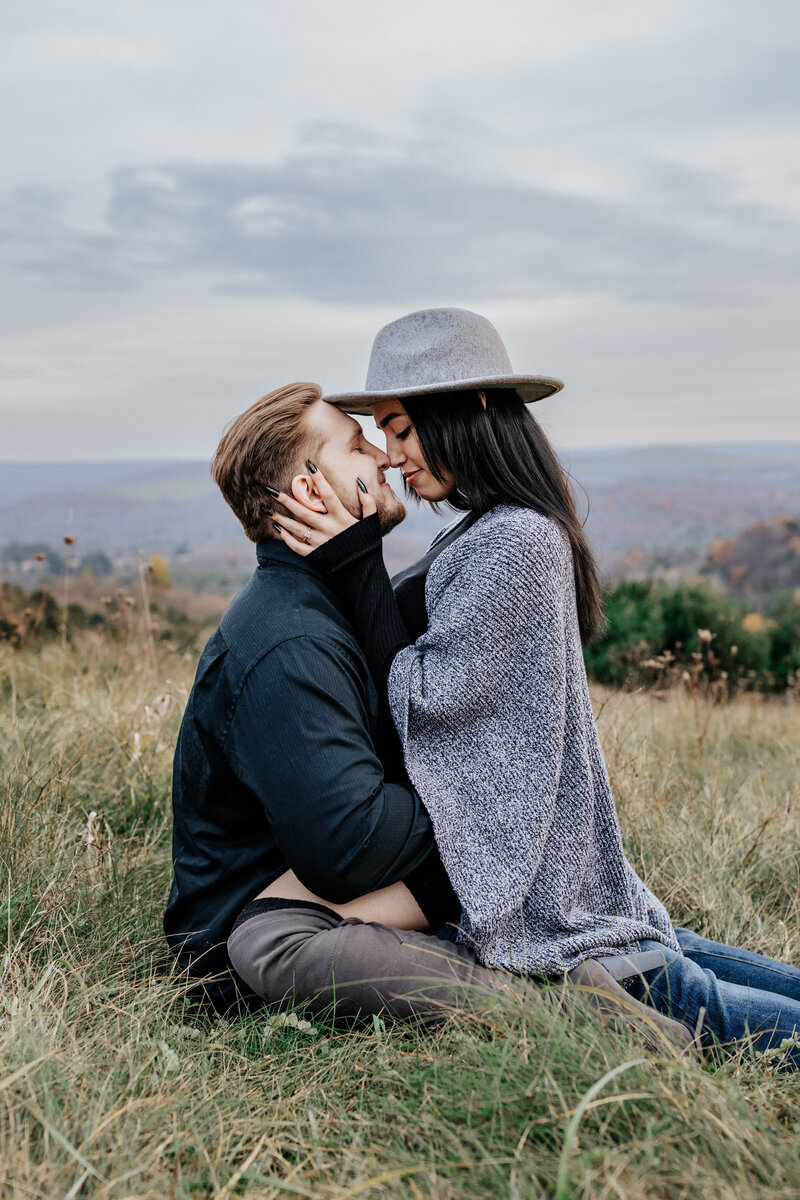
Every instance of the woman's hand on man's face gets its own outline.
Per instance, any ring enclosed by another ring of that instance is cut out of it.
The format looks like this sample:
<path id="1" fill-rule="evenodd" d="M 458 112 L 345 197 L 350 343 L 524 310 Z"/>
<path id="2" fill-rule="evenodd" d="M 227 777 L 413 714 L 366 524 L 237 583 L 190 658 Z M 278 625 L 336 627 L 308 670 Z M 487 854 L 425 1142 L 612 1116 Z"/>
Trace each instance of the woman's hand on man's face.
<path id="1" fill-rule="evenodd" d="M 316 496 L 316 506 L 312 507 L 295 499 L 292 495 L 281 492 L 275 498 L 291 516 L 276 514 L 273 520 L 273 525 L 284 543 L 300 556 L 304 557 L 349 527 L 357 523 L 358 519 L 344 505 L 319 468 L 314 468 L 313 473 L 303 478 L 306 483 L 311 482 Z M 375 498 L 366 490 L 366 486 L 359 479 L 355 492 L 360 505 L 362 517 L 370 516 L 378 510 Z"/>

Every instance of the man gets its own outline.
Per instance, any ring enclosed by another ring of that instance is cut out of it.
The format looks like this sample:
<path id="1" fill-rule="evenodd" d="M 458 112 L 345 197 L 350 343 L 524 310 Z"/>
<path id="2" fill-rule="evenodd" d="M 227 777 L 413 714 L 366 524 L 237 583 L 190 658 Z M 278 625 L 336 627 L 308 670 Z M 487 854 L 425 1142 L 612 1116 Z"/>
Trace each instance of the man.
<path id="1" fill-rule="evenodd" d="M 509 987 L 509 976 L 479 966 L 471 949 L 441 936 L 347 919 L 340 907 L 369 892 L 402 893 L 408 911 L 423 915 L 434 931 L 459 913 L 434 843 L 429 818 L 404 774 L 399 745 L 349 621 L 345 601 L 309 561 L 294 554 L 280 539 L 275 500 L 283 489 L 312 511 L 324 506 L 314 480 L 317 463 L 352 515 L 359 516 L 358 488 L 374 496 L 383 533 L 401 521 L 405 511 L 385 480 L 386 455 L 366 440 L 358 422 L 324 400 L 315 384 L 294 384 L 267 395 L 236 419 L 221 441 L 213 463 L 214 478 L 257 549 L 258 570 L 231 605 L 202 654 L 176 747 L 174 782 L 173 885 L 165 916 L 165 932 L 180 962 L 218 1009 L 293 996 L 321 1010 L 335 1001 L 339 1013 L 390 1011 L 424 1020 L 451 1006 L 478 1008 Z M 305 888 L 328 903 L 253 897 L 290 868 Z M 577 981 L 603 988 L 603 1004 L 635 1008 L 598 963 L 584 964 Z M 645 1021 L 682 1045 L 689 1038 L 681 1027 L 645 1014 Z M 258 998 L 232 970 L 224 946 L 229 935 L 232 955 L 257 982 Z"/>
<path id="2" fill-rule="evenodd" d="M 333 594 L 275 535 L 273 492 L 290 485 L 305 460 L 315 456 L 343 492 L 355 494 L 359 476 L 378 499 L 382 527 L 388 531 L 404 517 L 404 508 L 384 480 L 385 455 L 365 441 L 359 423 L 321 401 L 318 387 L 299 383 L 269 394 L 238 418 L 220 443 L 213 466 L 215 478 L 257 549 L 259 569 L 230 607 L 202 656 L 177 743 L 173 791 L 174 822 L 173 843 L 174 881 L 165 916 L 166 937 L 191 976 L 214 977 L 203 985 L 208 997 L 220 1008 L 236 1001 L 238 987 L 230 972 L 224 944 L 237 915 L 262 887 L 290 866 L 311 891 L 340 903 L 407 878 L 423 898 L 427 887 L 439 892 L 444 878 L 428 819 L 415 792 L 403 777 L 399 748 L 390 723 L 379 711 L 378 697 L 353 633 Z M 308 469 L 294 483 L 297 496 L 309 494 L 312 486 Z"/>

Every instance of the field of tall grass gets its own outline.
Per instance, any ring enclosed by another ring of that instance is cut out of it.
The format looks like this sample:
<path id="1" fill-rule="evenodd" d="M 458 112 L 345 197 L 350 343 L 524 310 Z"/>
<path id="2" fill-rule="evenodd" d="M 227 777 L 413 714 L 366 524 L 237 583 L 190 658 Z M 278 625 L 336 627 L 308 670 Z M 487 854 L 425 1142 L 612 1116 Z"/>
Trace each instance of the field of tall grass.
<path id="1" fill-rule="evenodd" d="M 89 630 L 74 645 L 57 641 L 20 650 L 0 644 L 0 940 L 0 1197 L 217 1198 L 482 1197 L 769 1198 L 800 1196 L 800 1078 L 742 1057 L 700 1065 L 643 1046 L 634 1033 L 611 1034 L 578 1001 L 561 1006 L 554 991 L 525 1010 L 510 1008 L 487 1026 L 461 1016 L 427 1033 L 382 1022 L 346 1029 L 292 1015 L 224 1020 L 196 1010 L 185 998 L 159 933 L 170 872 L 170 771 L 174 741 L 195 660 L 150 641 L 123 646 Z M 630 858 L 677 920 L 709 936 L 800 963 L 800 709 L 796 699 L 747 696 L 723 705 L 677 689 L 664 696 L 597 692 L 597 712 Z"/>

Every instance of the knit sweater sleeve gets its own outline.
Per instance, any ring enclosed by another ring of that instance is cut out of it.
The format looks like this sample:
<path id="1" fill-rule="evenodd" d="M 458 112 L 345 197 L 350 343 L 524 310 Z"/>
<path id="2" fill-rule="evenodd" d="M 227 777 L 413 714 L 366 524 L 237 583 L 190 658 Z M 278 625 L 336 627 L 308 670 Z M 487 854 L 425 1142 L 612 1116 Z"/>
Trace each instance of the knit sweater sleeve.
<path id="1" fill-rule="evenodd" d="M 435 562 L 428 579 L 429 628 L 423 636 L 396 654 L 389 675 L 389 695 L 393 717 L 403 742 L 408 772 L 431 816 L 440 853 L 462 907 L 464 924 L 471 937 L 484 946 L 497 938 L 505 917 L 518 910 L 538 869 L 554 816 L 563 752 L 566 697 L 566 644 L 574 632 L 574 585 L 571 550 L 558 526 L 533 511 L 502 506 L 483 517 Z"/>
<path id="2" fill-rule="evenodd" d="M 384 562 L 379 517 L 376 513 L 354 524 L 312 552 L 307 559 L 322 574 L 331 581 L 344 596 L 371 674 L 379 690 L 385 698 L 390 665 L 398 650 L 412 641 L 400 612 Z"/>
<path id="3" fill-rule="evenodd" d="M 353 623 L 373 679 L 385 702 L 389 667 L 398 650 L 411 641 L 398 607 L 382 554 L 382 537 L 378 515 L 374 514 L 349 527 L 309 555 L 309 561 L 345 596 Z M 458 904 L 436 848 L 432 846 L 430 853 L 417 869 L 402 879 L 411 892 L 433 928 L 458 918 Z"/>

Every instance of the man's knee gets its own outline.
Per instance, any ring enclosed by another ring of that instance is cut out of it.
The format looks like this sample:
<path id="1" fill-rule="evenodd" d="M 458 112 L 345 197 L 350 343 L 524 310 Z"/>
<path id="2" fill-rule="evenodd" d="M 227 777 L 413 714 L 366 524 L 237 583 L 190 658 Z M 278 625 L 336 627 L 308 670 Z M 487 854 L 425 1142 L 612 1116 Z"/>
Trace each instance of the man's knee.
<path id="1" fill-rule="evenodd" d="M 342 921 L 337 914 L 317 906 L 300 906 L 250 913 L 246 909 L 228 941 L 228 953 L 234 969 L 254 992 L 270 1003 L 290 999 L 308 1004 L 313 1011 L 322 1011 L 334 1005 L 339 1016 L 388 1011 L 398 1017 L 427 1020 L 450 1010 L 478 1009 L 507 988 L 504 974 L 480 968 L 468 947 L 447 943 L 426 935 L 393 929 L 379 924 Z"/>
<path id="2" fill-rule="evenodd" d="M 319 981 L 310 979 L 311 975 L 319 975 L 325 952 L 324 938 L 333 936 L 342 919 L 337 914 L 321 906 L 300 903 L 290 906 L 270 907 L 255 901 L 243 911 L 227 942 L 228 956 L 235 971 L 253 992 L 269 1003 L 278 1003 L 287 999 L 308 999 Z"/>

